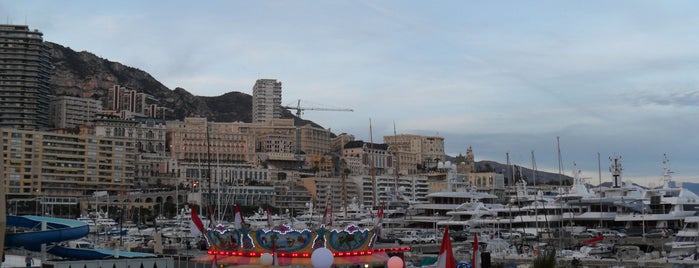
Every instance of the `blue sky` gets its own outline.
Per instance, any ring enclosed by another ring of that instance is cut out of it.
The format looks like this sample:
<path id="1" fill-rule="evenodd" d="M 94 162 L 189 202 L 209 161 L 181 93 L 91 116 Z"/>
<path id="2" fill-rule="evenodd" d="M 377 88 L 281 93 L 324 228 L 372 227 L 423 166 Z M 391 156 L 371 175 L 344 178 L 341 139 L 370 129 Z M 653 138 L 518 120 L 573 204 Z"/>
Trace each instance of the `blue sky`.
<path id="1" fill-rule="evenodd" d="M 506 152 L 515 164 L 531 166 L 531 150 L 535 153 L 538 169 L 557 172 L 556 137 L 560 137 L 563 171 L 570 176 L 574 161 L 584 176 L 598 182 L 598 152 L 601 156 L 602 181 L 610 181 L 608 157 L 619 153 L 623 158 L 625 179 L 656 184 L 662 173 L 662 153 L 668 153 L 675 180 L 699 182 L 699 74 L 699 9 L 694 1 L 254 1 L 0 1 L 0 17 L 4 23 L 25 24 L 44 33 L 44 39 L 146 71 L 170 88 L 181 87 L 198 96 L 217 96 L 234 90 L 250 94 L 256 78 L 271 78 L 283 81 L 283 104 L 291 105 L 301 98 L 302 106 L 325 108 L 353 108 L 354 112 L 307 111 L 303 116 L 334 131 L 354 134 L 358 139 L 369 140 L 369 119 L 372 123 L 374 142 L 380 142 L 385 134 L 402 133 L 444 136 L 449 155 L 457 155 L 472 146 L 477 159 L 504 162 Z"/>

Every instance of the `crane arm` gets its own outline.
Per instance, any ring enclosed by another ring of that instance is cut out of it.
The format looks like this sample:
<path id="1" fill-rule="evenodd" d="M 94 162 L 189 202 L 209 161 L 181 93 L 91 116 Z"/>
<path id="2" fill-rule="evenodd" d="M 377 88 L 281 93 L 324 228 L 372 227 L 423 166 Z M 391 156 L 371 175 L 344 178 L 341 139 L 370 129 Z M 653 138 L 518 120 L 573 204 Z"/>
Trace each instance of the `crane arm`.
<path id="1" fill-rule="evenodd" d="M 353 112 L 353 109 L 339 108 L 328 108 L 308 107 L 301 107 L 300 104 L 300 100 L 298 100 L 297 105 L 298 106 L 280 106 L 285 109 L 296 110 L 296 114 L 300 119 L 300 116 L 304 110 L 328 111 L 340 111 Z"/>

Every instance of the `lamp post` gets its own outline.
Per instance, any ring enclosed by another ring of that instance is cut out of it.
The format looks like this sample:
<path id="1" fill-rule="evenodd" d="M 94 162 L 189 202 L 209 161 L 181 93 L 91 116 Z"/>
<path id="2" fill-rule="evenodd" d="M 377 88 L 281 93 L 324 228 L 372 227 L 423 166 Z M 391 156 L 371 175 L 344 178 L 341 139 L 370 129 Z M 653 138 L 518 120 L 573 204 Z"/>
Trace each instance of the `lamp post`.
<path id="1" fill-rule="evenodd" d="M 642 233 L 643 241 L 647 240 L 646 239 L 645 228 L 646 230 L 645 222 L 646 210 L 645 206 L 642 210 Z"/>

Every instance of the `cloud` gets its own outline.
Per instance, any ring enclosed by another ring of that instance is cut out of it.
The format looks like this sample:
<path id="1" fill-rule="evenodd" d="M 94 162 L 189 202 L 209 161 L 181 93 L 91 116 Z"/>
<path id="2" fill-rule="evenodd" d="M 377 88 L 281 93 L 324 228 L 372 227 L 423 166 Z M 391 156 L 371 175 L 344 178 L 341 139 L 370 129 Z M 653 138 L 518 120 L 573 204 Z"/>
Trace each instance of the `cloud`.
<path id="1" fill-rule="evenodd" d="M 655 93 L 657 92 L 649 93 L 649 92 L 638 94 L 633 97 L 636 105 L 642 106 L 644 105 L 648 105 L 671 106 L 680 108 L 685 107 L 695 107 L 699 106 L 699 90 L 682 90 L 678 91 L 674 91 Z"/>

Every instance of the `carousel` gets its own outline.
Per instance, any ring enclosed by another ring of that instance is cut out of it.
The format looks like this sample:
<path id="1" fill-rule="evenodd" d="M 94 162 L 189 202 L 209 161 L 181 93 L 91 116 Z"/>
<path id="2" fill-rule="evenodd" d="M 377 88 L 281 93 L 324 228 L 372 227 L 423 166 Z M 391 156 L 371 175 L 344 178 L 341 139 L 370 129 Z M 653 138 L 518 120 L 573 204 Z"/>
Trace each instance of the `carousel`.
<path id="1" fill-rule="evenodd" d="M 342 229 L 327 228 L 324 224 L 313 230 L 306 229 L 297 230 L 288 225 L 283 224 L 265 229 L 253 230 L 244 224 L 241 217 L 234 230 L 228 230 L 221 228 L 205 229 L 197 223 L 198 218 L 194 211 L 191 216 L 195 224 L 202 232 L 209 246 L 207 255 L 196 258 L 195 261 L 211 263 L 217 266 L 244 265 L 297 266 L 328 267 L 332 265 L 339 266 L 349 266 L 360 265 L 364 267 L 377 265 L 384 266 L 389 259 L 389 255 L 400 254 L 405 251 L 409 251 L 411 247 L 397 247 L 379 248 L 375 247 L 380 229 L 376 226 L 372 228 L 360 228 L 352 223 Z"/>

